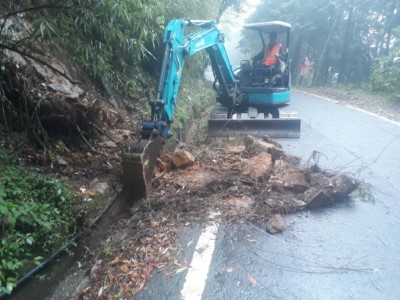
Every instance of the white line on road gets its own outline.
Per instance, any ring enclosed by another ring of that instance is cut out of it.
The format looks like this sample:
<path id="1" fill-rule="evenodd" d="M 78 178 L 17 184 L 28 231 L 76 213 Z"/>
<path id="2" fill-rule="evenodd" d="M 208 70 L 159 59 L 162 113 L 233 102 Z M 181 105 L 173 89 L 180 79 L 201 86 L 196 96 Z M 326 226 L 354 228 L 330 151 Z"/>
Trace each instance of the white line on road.
<path id="1" fill-rule="evenodd" d="M 382 120 L 398 126 L 400 126 L 400 123 L 389 119 L 385 117 L 379 115 L 365 110 L 348 104 L 345 105 L 345 106 L 352 109 L 362 112 L 380 119 Z M 320 98 L 327 101 L 332 102 L 336 104 L 338 104 L 341 102 L 325 97 L 321 96 L 311 93 L 295 89 L 293 89 L 294 91 L 310 95 L 315 97 Z"/>
<path id="2" fill-rule="evenodd" d="M 341 101 L 334 100 L 326 97 L 311 93 L 295 89 L 292 89 L 293 91 L 298 92 L 305 94 L 307 94 L 321 99 L 337 104 L 341 103 L 339 102 Z"/>
<path id="3" fill-rule="evenodd" d="M 207 278 L 214 250 L 219 224 L 214 218 L 221 213 L 211 213 L 209 216 L 210 223 L 202 232 L 195 249 L 190 267 L 185 279 L 185 282 L 181 291 L 181 300 L 200 300 L 202 296 Z"/>
<path id="4" fill-rule="evenodd" d="M 389 119 L 385 117 L 381 116 L 371 112 L 361 109 L 360 108 L 349 105 L 347 105 L 345 106 L 355 110 L 362 112 L 367 114 L 378 118 L 387 122 L 391 123 L 395 125 L 400 126 L 400 123 Z"/>

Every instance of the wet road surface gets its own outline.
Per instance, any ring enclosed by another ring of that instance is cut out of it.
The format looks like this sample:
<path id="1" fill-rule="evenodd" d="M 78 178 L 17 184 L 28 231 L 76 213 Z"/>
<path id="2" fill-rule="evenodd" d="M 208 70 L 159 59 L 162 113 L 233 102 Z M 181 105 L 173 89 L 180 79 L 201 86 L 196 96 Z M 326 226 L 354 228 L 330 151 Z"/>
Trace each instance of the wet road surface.
<path id="1" fill-rule="evenodd" d="M 314 150 L 322 153 L 319 163 L 322 167 L 350 174 L 370 185 L 373 198 L 357 199 L 320 210 L 305 211 L 288 216 L 286 220 L 288 228 L 285 232 L 272 236 L 266 233 L 262 225 L 258 227 L 244 222 L 228 229 L 220 224 L 216 236 L 210 238 L 213 251 L 206 281 L 200 295 L 194 293 L 192 299 L 398 299 L 400 292 L 400 196 L 400 125 L 395 124 L 339 104 L 299 92 L 294 92 L 291 108 L 297 110 L 302 120 L 301 138 L 280 140 L 286 152 L 302 157 L 305 162 Z M 181 293 L 186 281 L 187 271 L 169 279 L 158 273 L 150 280 L 147 289 L 137 298 L 142 299 L 190 299 Z M 187 229 L 182 234 L 182 245 L 189 245 L 186 250 L 187 260 L 191 261 L 194 252 L 200 252 L 195 243 L 201 235 L 201 228 L 194 232 Z"/>

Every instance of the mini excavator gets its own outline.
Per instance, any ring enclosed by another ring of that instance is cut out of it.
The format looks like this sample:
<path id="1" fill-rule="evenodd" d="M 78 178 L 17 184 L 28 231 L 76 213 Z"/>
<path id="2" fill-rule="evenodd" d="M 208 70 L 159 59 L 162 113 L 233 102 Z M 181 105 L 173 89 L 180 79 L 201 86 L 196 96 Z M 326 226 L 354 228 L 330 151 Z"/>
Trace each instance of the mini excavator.
<path id="1" fill-rule="evenodd" d="M 208 136 L 213 137 L 222 137 L 238 135 L 244 135 L 296 138 L 300 136 L 300 120 L 295 113 L 281 113 L 279 109 L 287 105 L 290 101 L 290 63 L 287 55 L 283 57 L 278 57 L 279 67 L 273 71 L 258 62 L 242 61 L 238 69 L 232 69 L 224 44 L 224 34 L 218 30 L 216 20 L 190 20 L 176 19 L 169 22 L 164 33 L 164 52 L 157 93 L 157 98 L 149 101 L 151 109 L 151 118 L 141 124 L 140 132 L 123 156 L 123 177 L 126 185 L 140 197 L 151 191 L 152 172 L 159 153 L 165 140 L 172 136 L 170 126 L 173 120 L 185 58 L 201 51 L 206 51 L 209 56 L 214 77 L 213 89 L 215 90 L 217 103 L 208 120 Z M 259 23 L 246 24 L 243 29 L 255 31 L 259 34 L 264 48 L 266 47 L 264 36 L 273 31 L 278 34 L 286 34 L 286 55 L 289 49 L 289 37 L 291 25 L 285 22 L 276 21 Z M 185 36 L 185 31 L 190 27 L 190 33 Z"/>

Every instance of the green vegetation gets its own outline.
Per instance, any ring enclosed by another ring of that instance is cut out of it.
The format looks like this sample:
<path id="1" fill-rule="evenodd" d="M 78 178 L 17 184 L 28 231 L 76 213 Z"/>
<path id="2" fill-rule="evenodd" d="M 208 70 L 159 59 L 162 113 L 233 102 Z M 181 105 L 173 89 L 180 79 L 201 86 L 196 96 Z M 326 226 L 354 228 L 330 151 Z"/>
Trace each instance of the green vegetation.
<path id="1" fill-rule="evenodd" d="M 400 93 L 399 89 L 400 83 L 400 28 L 398 28 L 394 33 L 395 39 L 393 43 L 392 49 L 388 55 L 377 59 L 373 66 L 373 69 L 371 73 L 370 80 L 373 90 L 378 92 L 382 92 L 390 95 L 394 99 L 400 101 Z"/>
<path id="2" fill-rule="evenodd" d="M 100 84 L 110 88 L 114 91 L 122 91 L 128 97 L 136 99 L 139 90 L 146 86 L 150 78 L 158 68 L 158 58 L 161 54 L 163 46 L 161 42 L 165 25 L 171 18 L 182 18 L 189 17 L 193 19 L 218 18 L 217 12 L 222 13 L 227 7 L 238 4 L 238 0 L 218 0 L 198 1 L 168 0 L 164 1 L 156 0 L 143 1 L 139 0 L 128 0 L 124 1 L 110 0 L 69 0 L 65 1 L 55 0 L 48 0 L 40 1 L 41 5 L 33 5 L 39 1 L 15 1 L 5 0 L 0 5 L 1 11 L 7 12 L 0 16 L 0 48 L 7 49 L 24 54 L 30 55 L 43 52 L 45 48 L 52 48 L 54 52 L 55 45 L 61 45 L 70 58 Z M 30 20 L 32 26 L 31 30 L 26 31 L 26 27 L 19 18 L 18 12 L 24 12 L 26 19 Z"/>
<path id="3" fill-rule="evenodd" d="M 1 238 L 0 245 L 0 292 L 10 293 L 15 286 L 21 271 L 32 262 L 40 263 L 42 256 L 46 256 L 61 246 L 71 232 L 74 222 L 72 211 L 72 204 L 75 197 L 70 191 L 54 179 L 37 174 L 24 168 L 1 151 L 0 156 L 0 167 L 2 171 L 0 177 L 0 234 Z"/>
<path id="4" fill-rule="evenodd" d="M 177 138 L 184 140 L 190 126 L 196 119 L 196 121 L 200 119 L 202 113 L 208 107 L 215 104 L 215 93 L 211 87 L 211 83 L 208 83 L 209 87 L 206 87 L 207 84 L 203 78 L 204 66 L 208 65 L 208 58 L 205 54 L 200 52 L 194 56 L 187 59 L 183 73 L 181 84 L 177 100 L 178 104 L 174 116 L 174 121 L 172 124 L 172 130 Z M 193 80 L 193 78 L 197 78 L 197 80 Z"/>
<path id="5" fill-rule="evenodd" d="M 313 0 L 306 1 L 290 0 L 283 3 L 270 0 L 263 0 L 252 15 L 248 18 L 247 22 L 258 22 L 276 20 L 286 21 L 292 24 L 291 48 L 292 68 L 292 79 L 294 84 L 298 82 L 299 68 L 305 54 L 312 63 L 312 71 L 306 80 L 307 85 L 322 86 L 327 86 L 339 84 L 348 85 L 369 85 L 374 90 L 398 97 L 398 86 L 400 86 L 400 49 L 398 45 L 400 22 L 399 0 L 380 1 L 364 0 L 354 0 L 350 1 L 334 0 L 329 1 Z M 259 45 L 255 45 L 250 37 L 242 40 L 241 48 L 247 52 L 254 53 L 259 51 Z"/>
<path id="6" fill-rule="evenodd" d="M 0 2 L 0 108 L 2 112 L 0 116 L 0 129 L 9 132 L 13 130 L 24 130 L 28 133 L 33 129 L 27 127 L 38 126 L 36 132 L 41 132 L 40 119 L 26 108 L 36 107 L 33 113 L 37 113 L 38 103 L 32 99 L 29 84 L 17 86 L 22 90 L 15 91 L 18 68 L 11 70 L 5 62 L 4 50 L 19 54 L 29 60 L 35 60 L 51 68 L 48 58 L 52 56 L 64 58 L 63 63 L 72 63 L 110 94 L 125 100 L 123 107 L 127 107 L 126 102 L 134 106 L 143 104 L 143 100 L 149 100 L 150 90 L 155 90 L 157 75 L 164 46 L 162 42 L 165 25 L 170 19 L 177 18 L 208 19 L 217 18 L 230 6 L 240 6 L 238 0 L 209 0 L 205 1 L 191 0 L 128 0 L 124 1 L 112 0 L 24 0 L 18 1 L 6 0 Z M 29 264 L 41 262 L 42 258 L 58 248 L 70 233 L 73 226 L 72 204 L 75 196 L 54 179 L 41 176 L 30 170 L 26 170 L 3 152 L 0 152 L 0 236 L 0 292 L 9 293 L 15 286 L 19 276 Z M 175 133 L 180 132 L 207 106 L 209 97 L 204 97 L 204 87 L 201 80 L 197 85 L 192 82 L 202 78 L 204 69 L 209 62 L 203 53 L 187 60 L 179 100 L 181 104 L 177 110 L 173 127 Z M 7 126 L 8 117 L 14 117 L 21 121 L 17 129 Z"/>
<path id="7" fill-rule="evenodd" d="M 162 42 L 164 28 L 168 21 L 174 18 L 209 19 L 217 18 L 229 7 L 240 7 L 240 0 L 209 0 L 205 1 L 189 0 L 128 0 L 124 1 L 110 0 L 65 0 L 17 1 L 7 0 L 0 2 L 0 49 L 6 49 L 32 59 L 40 58 L 44 54 L 64 57 L 89 75 L 98 85 L 117 98 L 120 106 L 143 106 L 144 102 L 155 96 L 154 94 L 164 46 Z M 203 54 L 197 54 L 194 59 L 188 59 L 185 69 L 190 69 L 191 64 L 196 71 L 190 73 L 192 77 L 182 84 L 182 90 L 196 80 L 200 79 L 207 62 Z M 175 127 L 182 123 L 181 121 L 191 115 L 191 109 L 186 112 L 180 107 Z M 192 102 L 180 101 L 189 104 Z M 26 26 L 28 20 L 30 25 Z"/>

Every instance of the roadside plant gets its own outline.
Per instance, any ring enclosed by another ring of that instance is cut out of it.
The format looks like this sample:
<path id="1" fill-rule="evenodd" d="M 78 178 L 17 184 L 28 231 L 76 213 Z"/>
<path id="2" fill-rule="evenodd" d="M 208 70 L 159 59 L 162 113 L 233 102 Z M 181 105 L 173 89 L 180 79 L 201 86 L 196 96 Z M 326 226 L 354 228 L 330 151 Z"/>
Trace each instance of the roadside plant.
<path id="1" fill-rule="evenodd" d="M 18 278 L 27 267 L 40 263 L 43 258 L 59 248 L 65 240 L 71 233 L 74 226 L 74 217 L 72 211 L 72 205 L 75 198 L 73 193 L 56 180 L 52 178 L 40 175 L 19 165 L 18 161 L 13 160 L 6 155 L 4 151 L 0 151 L 0 168 L 2 172 L 0 176 L 0 234 L 1 238 L 0 245 L 0 292 L 10 293 L 16 285 Z"/>

